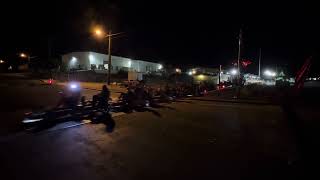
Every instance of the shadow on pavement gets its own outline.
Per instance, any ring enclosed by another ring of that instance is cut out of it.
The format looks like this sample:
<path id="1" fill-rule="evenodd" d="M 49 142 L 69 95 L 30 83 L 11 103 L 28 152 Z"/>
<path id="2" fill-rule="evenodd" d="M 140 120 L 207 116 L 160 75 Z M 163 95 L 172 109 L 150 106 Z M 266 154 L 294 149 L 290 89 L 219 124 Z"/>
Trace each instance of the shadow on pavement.
<path id="1" fill-rule="evenodd" d="M 116 124 L 110 113 L 100 113 L 102 114 L 97 114 L 95 118 L 92 119 L 92 123 L 94 124 L 98 124 L 101 123 L 105 124 L 106 128 L 106 132 L 110 133 L 113 132 L 116 125 Z"/>
<path id="2" fill-rule="evenodd" d="M 137 109 L 134 109 L 138 112 L 150 112 L 156 116 L 158 117 L 162 117 L 160 113 L 158 111 L 148 108 L 141 108 Z"/>
<path id="3" fill-rule="evenodd" d="M 194 102 L 181 100 L 176 100 L 173 102 L 181 102 L 190 104 L 194 104 Z"/>
<path id="4" fill-rule="evenodd" d="M 30 128 L 27 130 L 33 133 L 39 133 L 44 132 L 47 130 L 51 131 L 55 131 L 77 126 L 89 123 L 91 122 L 85 122 L 81 121 L 85 118 L 82 117 L 70 116 L 71 117 L 61 118 L 57 120 L 49 119 L 45 121 L 41 122 Z M 102 112 L 97 111 L 92 114 L 91 121 L 92 124 L 98 124 L 102 123 L 106 125 L 106 132 L 111 133 L 114 129 L 116 124 L 112 117 L 110 113 Z M 72 124 L 67 124 L 67 123 L 71 123 Z M 58 126 L 61 125 L 61 127 Z"/>
<path id="5" fill-rule="evenodd" d="M 156 104 L 155 104 L 150 107 L 155 108 L 165 108 L 171 110 L 177 110 L 175 108 L 168 106 Z"/>

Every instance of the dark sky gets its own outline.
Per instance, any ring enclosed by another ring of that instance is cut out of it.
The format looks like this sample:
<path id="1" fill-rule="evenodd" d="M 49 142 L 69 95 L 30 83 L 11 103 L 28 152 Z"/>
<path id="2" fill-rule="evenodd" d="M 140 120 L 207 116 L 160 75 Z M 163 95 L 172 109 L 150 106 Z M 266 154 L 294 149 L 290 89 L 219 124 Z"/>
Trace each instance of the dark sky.
<path id="1" fill-rule="evenodd" d="M 95 24 L 103 24 L 106 29 L 112 28 L 113 32 L 125 32 L 125 35 L 113 40 L 113 50 L 114 54 L 133 58 L 150 60 L 176 64 L 193 64 L 215 66 L 219 64 L 228 65 L 237 57 L 237 36 L 240 28 L 243 28 L 243 58 L 249 59 L 254 62 L 251 68 L 257 66 L 258 50 L 262 47 L 263 61 L 264 66 L 271 66 L 287 64 L 291 67 L 298 67 L 306 57 L 311 55 L 318 57 L 320 37 L 319 18 L 320 18 L 319 9 L 315 4 L 309 4 L 305 2 L 295 3 L 291 1 L 284 2 L 270 1 L 249 2 L 243 1 L 226 1 L 210 2 L 200 0 L 188 2 L 184 1 L 158 1 L 154 0 L 144 1 L 135 0 L 127 1 L 116 0 L 54 1 L 10 1 L 10 5 L 2 1 L 0 15 L 1 30 L 0 37 L 0 56 L 5 56 L 21 51 L 26 51 L 38 56 L 45 56 L 48 51 L 48 40 L 51 41 L 52 55 L 59 55 L 72 51 L 86 50 L 104 52 L 107 46 L 104 42 L 94 39 L 90 33 L 90 27 Z"/>

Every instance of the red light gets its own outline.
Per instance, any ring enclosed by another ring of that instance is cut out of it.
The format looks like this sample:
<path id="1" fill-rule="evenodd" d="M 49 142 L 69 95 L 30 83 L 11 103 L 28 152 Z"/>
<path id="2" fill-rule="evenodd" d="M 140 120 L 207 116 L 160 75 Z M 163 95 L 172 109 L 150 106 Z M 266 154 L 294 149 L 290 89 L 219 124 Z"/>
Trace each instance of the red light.
<path id="1" fill-rule="evenodd" d="M 222 88 L 225 88 L 225 85 L 223 85 Z"/>
<path id="2" fill-rule="evenodd" d="M 48 83 L 51 84 L 53 83 L 53 80 L 51 79 L 49 79 Z"/>

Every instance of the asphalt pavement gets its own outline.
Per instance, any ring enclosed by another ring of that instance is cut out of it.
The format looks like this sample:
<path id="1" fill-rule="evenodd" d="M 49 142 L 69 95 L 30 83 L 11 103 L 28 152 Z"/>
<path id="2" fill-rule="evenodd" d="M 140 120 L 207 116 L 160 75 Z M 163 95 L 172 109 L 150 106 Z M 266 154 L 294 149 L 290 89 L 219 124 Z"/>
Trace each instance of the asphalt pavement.
<path id="1" fill-rule="evenodd" d="M 299 160 L 299 151 L 312 155 L 307 158 L 313 159 L 316 151 L 307 151 L 313 148 L 312 143 L 306 145 L 304 139 L 298 141 L 287 120 L 291 118 L 307 118 L 309 122 L 316 122 L 315 114 L 319 111 L 308 108 L 303 111 L 299 108 L 297 116 L 285 114 L 282 107 L 271 103 L 250 103 L 240 100 L 229 100 L 233 92 L 227 91 L 217 96 L 216 92 L 205 97 L 184 99 L 170 104 L 163 104 L 157 108 L 149 108 L 142 112 L 112 114 L 111 118 L 115 122 L 115 126 L 111 132 L 105 124 L 93 124 L 87 120 L 79 122 L 66 122 L 35 132 L 27 132 L 17 128 L 23 117 L 24 112 L 51 106 L 57 104 L 59 87 L 44 85 L 40 81 L 26 78 L 22 75 L 13 76 L 1 75 L 0 89 L 2 104 L 0 113 L 1 117 L 0 140 L 0 166 L 2 179 L 139 179 L 246 179 L 250 178 L 259 179 L 293 179 L 301 171 L 296 165 Z M 100 84 L 89 84 L 85 85 L 85 95 L 89 97 L 99 92 Z M 317 137 L 318 127 L 311 124 L 312 128 L 304 129 L 312 132 L 306 137 Z M 306 150 L 299 148 L 301 144 L 310 148 Z M 115 88 L 112 92 L 120 92 Z"/>
<path id="2" fill-rule="evenodd" d="M 40 133 L 28 133 L 11 137 L 1 141 L 0 155 L 2 175 L 3 179 L 138 179 L 245 179 L 249 178 L 262 179 L 285 179 L 293 174 L 290 164 L 294 159 L 294 147 L 286 125 L 283 120 L 281 108 L 277 106 L 224 103 L 210 101 L 183 100 L 170 104 L 165 104 L 161 107 L 143 112 L 138 112 L 112 117 L 116 124 L 113 133 L 108 133 L 104 124 L 86 124 L 69 128 L 52 131 L 44 131 Z"/>

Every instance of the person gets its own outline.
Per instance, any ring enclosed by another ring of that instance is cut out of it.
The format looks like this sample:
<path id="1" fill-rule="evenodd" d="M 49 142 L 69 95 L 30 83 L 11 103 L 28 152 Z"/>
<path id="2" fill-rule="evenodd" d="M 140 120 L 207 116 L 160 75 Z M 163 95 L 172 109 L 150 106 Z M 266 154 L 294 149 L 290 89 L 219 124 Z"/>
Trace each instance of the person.
<path id="1" fill-rule="evenodd" d="M 98 106 L 100 107 L 104 107 L 108 105 L 108 102 L 110 98 L 110 92 L 107 86 L 105 85 L 103 85 L 102 88 L 102 90 L 100 94 L 99 95 L 99 99 Z"/>

